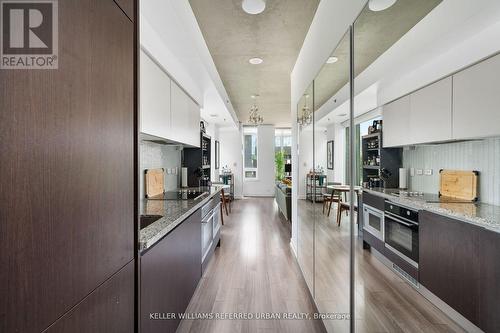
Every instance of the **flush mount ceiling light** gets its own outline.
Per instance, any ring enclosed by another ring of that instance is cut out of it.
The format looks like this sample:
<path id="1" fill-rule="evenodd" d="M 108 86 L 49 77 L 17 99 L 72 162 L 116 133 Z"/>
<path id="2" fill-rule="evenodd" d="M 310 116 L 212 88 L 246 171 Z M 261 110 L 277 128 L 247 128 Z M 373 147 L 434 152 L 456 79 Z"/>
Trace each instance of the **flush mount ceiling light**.
<path id="1" fill-rule="evenodd" d="M 340 114 L 338 116 L 340 117 L 344 117 L 348 115 L 345 113 Z"/>
<path id="2" fill-rule="evenodd" d="M 251 14 L 253 15 L 262 13 L 265 10 L 266 4 L 265 0 L 243 0 L 242 3 L 242 8 L 246 13 Z"/>
<path id="3" fill-rule="evenodd" d="M 334 56 L 332 56 L 328 58 L 326 62 L 328 64 L 332 64 L 337 62 L 338 60 L 338 58 Z"/>
<path id="4" fill-rule="evenodd" d="M 254 58 L 249 59 L 249 63 L 253 65 L 258 65 L 262 63 L 263 63 L 263 59 L 258 57 L 254 57 Z"/>
<path id="5" fill-rule="evenodd" d="M 371 11 L 382 11 L 392 6 L 398 0 L 369 0 L 368 6 Z"/>

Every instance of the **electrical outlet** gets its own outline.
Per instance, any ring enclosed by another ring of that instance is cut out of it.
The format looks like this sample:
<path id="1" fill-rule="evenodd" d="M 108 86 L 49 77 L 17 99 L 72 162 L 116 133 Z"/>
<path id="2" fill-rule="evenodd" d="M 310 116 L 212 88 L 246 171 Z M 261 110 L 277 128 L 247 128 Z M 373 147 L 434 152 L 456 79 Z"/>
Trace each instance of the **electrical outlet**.
<path id="1" fill-rule="evenodd" d="M 431 169 L 426 169 L 425 171 L 425 175 L 429 176 L 433 174 L 433 170 Z"/>
<path id="2" fill-rule="evenodd" d="M 423 170 L 421 169 L 416 169 L 416 174 L 418 175 L 422 175 L 423 174 Z"/>

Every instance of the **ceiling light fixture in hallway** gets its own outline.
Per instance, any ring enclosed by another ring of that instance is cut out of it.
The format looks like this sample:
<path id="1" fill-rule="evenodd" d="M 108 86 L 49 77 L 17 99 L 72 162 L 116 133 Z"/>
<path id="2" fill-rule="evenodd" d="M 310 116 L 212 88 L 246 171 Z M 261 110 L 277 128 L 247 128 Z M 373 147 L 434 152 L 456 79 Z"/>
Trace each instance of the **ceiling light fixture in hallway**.
<path id="1" fill-rule="evenodd" d="M 249 59 L 249 63 L 253 65 L 258 65 L 262 63 L 263 63 L 263 59 L 258 57 L 254 57 Z"/>
<path id="2" fill-rule="evenodd" d="M 266 4 L 265 0 L 243 0 L 242 3 L 242 8 L 246 13 L 251 14 L 253 15 L 262 13 L 265 10 Z"/>
<path id="3" fill-rule="evenodd" d="M 370 0 L 368 5 L 370 10 L 373 11 L 382 11 L 390 7 L 395 4 L 397 0 Z"/>

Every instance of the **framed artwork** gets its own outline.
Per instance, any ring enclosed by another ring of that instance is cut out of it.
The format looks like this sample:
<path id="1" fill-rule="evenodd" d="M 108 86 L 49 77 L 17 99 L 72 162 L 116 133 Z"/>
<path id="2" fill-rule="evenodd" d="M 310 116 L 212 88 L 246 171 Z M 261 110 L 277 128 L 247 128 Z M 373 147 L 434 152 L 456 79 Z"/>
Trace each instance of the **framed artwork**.
<path id="1" fill-rule="evenodd" d="M 334 142 L 335 141 L 331 140 L 327 142 L 327 168 L 331 170 L 335 169 L 334 168 Z"/>
<path id="2" fill-rule="evenodd" d="M 217 140 L 215 140 L 215 169 L 219 169 L 220 165 L 220 152 L 219 141 Z"/>

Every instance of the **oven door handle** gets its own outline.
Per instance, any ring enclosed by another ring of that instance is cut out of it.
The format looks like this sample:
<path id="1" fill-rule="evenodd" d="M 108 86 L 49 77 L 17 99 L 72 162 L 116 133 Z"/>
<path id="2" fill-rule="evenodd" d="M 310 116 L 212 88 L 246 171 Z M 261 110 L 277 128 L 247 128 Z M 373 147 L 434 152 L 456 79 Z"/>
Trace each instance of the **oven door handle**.
<path id="1" fill-rule="evenodd" d="M 386 211 L 385 210 L 385 215 L 386 215 L 390 218 L 397 221 L 397 222 L 407 226 L 418 226 L 419 224 L 410 220 L 404 218 L 396 215 L 396 214 Z"/>
<path id="2" fill-rule="evenodd" d="M 408 227 L 411 228 L 418 226 L 418 224 L 408 223 L 404 221 L 397 219 L 391 216 L 388 216 L 389 219 L 395 221 L 397 223 Z"/>

